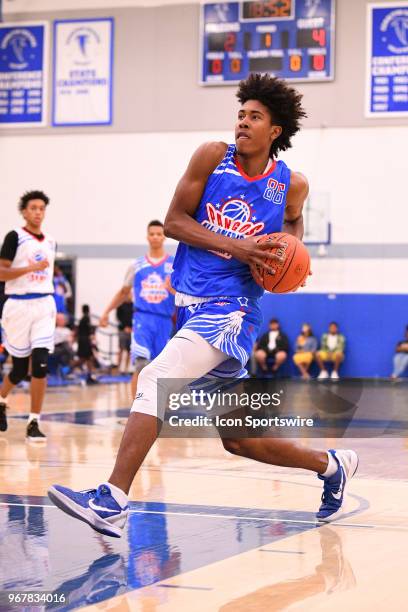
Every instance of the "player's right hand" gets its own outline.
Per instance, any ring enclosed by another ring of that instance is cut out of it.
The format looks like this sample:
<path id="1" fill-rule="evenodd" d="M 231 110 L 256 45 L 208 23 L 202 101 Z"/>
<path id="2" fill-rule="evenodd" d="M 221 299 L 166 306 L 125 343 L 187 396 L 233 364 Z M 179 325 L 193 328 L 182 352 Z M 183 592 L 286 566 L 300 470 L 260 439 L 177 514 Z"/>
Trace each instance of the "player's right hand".
<path id="1" fill-rule="evenodd" d="M 45 259 L 34 263 L 29 266 L 31 272 L 32 271 L 33 272 L 45 270 L 48 266 L 49 268 L 49 263 L 47 259 Z"/>
<path id="2" fill-rule="evenodd" d="M 266 270 L 271 274 L 275 274 L 275 270 L 267 263 L 268 260 L 276 261 L 280 263 L 284 262 L 284 258 L 280 257 L 275 254 L 271 254 L 269 250 L 276 248 L 282 248 L 286 245 L 280 242 L 267 241 L 260 243 L 258 242 L 261 236 L 251 236 L 245 239 L 233 240 L 233 247 L 230 251 L 231 255 L 236 259 L 253 267 L 257 265 Z"/>
<path id="3" fill-rule="evenodd" d="M 104 314 L 100 317 L 99 322 L 98 326 L 103 328 L 108 326 L 109 322 L 109 316 L 105 314 Z"/>

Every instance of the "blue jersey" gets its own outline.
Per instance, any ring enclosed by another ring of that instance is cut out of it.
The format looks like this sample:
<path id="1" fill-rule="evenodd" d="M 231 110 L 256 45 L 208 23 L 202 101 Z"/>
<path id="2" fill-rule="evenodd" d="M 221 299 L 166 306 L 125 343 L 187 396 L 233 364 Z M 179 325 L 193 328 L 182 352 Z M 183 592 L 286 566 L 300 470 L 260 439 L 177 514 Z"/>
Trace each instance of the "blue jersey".
<path id="1" fill-rule="evenodd" d="M 133 291 L 134 293 L 134 307 L 136 312 L 143 312 L 171 318 L 174 311 L 174 296 L 168 292 L 165 286 L 166 277 L 170 276 L 173 270 L 173 264 L 174 260 L 173 256 L 167 254 L 162 260 L 156 263 L 151 261 L 148 256 L 139 257 L 134 263 Z"/>
<path id="2" fill-rule="evenodd" d="M 235 158 L 236 154 L 236 145 L 229 145 L 222 161 L 208 178 L 202 198 L 194 215 L 194 219 L 211 231 L 236 239 L 243 239 L 249 236 L 279 232 L 282 228 L 287 194 L 290 183 L 290 171 L 283 161 L 274 161 L 270 169 L 265 174 L 253 177 L 247 176 Z M 177 250 L 172 278 L 172 286 L 178 291 L 189 295 L 205 297 L 230 296 L 260 297 L 264 290 L 254 281 L 248 265 L 232 258 L 230 254 L 196 248 L 180 242 Z"/>

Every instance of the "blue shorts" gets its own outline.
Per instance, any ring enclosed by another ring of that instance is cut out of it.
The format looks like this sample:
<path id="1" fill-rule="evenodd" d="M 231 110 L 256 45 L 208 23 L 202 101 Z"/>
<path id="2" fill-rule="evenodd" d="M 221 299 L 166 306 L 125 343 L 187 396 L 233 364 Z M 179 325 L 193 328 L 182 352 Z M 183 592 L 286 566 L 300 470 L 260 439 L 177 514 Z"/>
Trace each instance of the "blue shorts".
<path id="1" fill-rule="evenodd" d="M 131 345 L 131 354 L 132 364 L 138 358 L 152 360 L 159 355 L 169 340 L 173 325 L 171 318 L 159 315 L 137 311 L 134 315 L 133 320 L 133 329 Z"/>
<path id="2" fill-rule="evenodd" d="M 177 329 L 191 329 L 207 340 L 210 344 L 231 357 L 210 373 L 218 377 L 242 377 L 247 374 L 245 366 L 249 359 L 263 319 L 257 299 L 242 297 L 222 297 L 220 298 L 212 298 L 207 302 L 178 308 Z"/>

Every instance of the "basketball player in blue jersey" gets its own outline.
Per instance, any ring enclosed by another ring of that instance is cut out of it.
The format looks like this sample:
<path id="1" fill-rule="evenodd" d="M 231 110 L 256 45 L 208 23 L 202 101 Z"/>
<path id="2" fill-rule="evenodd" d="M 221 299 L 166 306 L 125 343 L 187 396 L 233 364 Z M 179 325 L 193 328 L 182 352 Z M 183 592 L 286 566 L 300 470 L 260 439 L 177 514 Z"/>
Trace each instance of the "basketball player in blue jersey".
<path id="1" fill-rule="evenodd" d="M 10 372 L 4 379 L 0 391 L 0 431 L 7 430 L 6 399 L 12 388 L 27 376 L 31 358 L 31 411 L 29 415 L 26 433 L 27 440 L 37 442 L 45 441 L 46 437 L 39 428 L 40 415 L 47 384 L 47 365 L 49 352 L 53 352 L 56 314 L 56 307 L 54 297 L 53 272 L 56 247 L 55 241 L 50 235 L 42 233 L 42 225 L 49 199 L 42 191 L 32 191 L 24 194 L 19 203 L 19 209 L 25 221 L 24 227 L 13 230 L 6 235 L 0 253 L 0 281 L 5 281 L 5 292 L 8 297 L 2 313 L 2 324 L 5 347 L 12 357 L 13 366 Z"/>
<path id="2" fill-rule="evenodd" d="M 174 257 L 165 252 L 163 245 L 165 238 L 162 222 L 154 220 L 147 225 L 147 239 L 149 246 L 149 250 L 147 254 L 136 259 L 127 271 L 122 288 L 116 293 L 102 315 L 99 325 L 104 328 L 108 323 L 109 313 L 125 302 L 131 295 L 133 290 L 134 306 L 133 328 L 131 348 L 131 356 L 135 369 L 132 379 L 132 398 L 136 395 L 137 382 L 140 371 L 152 360 L 156 358 L 163 349 L 168 341 L 172 330 L 172 316 L 174 312 L 174 291 L 170 284 L 170 276 L 173 270 Z"/>
<path id="3" fill-rule="evenodd" d="M 177 392 L 174 379 L 196 380 L 209 373 L 222 377 L 239 377 L 245 374 L 244 367 L 258 333 L 261 317 L 258 301 L 263 292 L 253 279 L 248 265 L 256 264 L 273 273 L 266 260 L 271 257 L 265 249 L 281 245 L 270 243 L 257 244 L 257 236 L 283 230 L 301 238 L 303 234 L 302 208 L 308 193 L 308 182 L 302 174 L 288 170 L 284 162 L 276 159 L 278 152 L 290 148 L 292 136 L 300 129 L 300 120 L 306 115 L 301 105 L 301 96 L 284 82 L 268 75 L 253 74 L 240 83 L 237 96 L 240 103 L 236 125 L 234 146 L 219 142 L 206 143 L 196 151 L 178 185 L 165 221 L 165 234 L 180 241 L 174 264 L 172 283 L 177 292 L 179 330 L 159 356 L 140 373 L 138 390 L 122 440 L 113 472 L 108 480 L 97 487 L 80 493 L 59 485 L 52 486 L 48 494 L 58 507 L 107 535 L 120 537 L 128 514 L 128 493 L 135 475 L 156 438 L 165 407 L 157 404 L 157 380 L 167 379 L 166 392 Z M 223 444 L 228 452 L 273 465 L 306 469 L 316 473 L 323 482 L 323 494 L 316 520 L 333 521 L 342 515 L 345 483 L 356 472 L 358 460 L 355 451 L 331 449 L 327 452 L 306 448 L 291 440 L 259 438 L 224 439 Z"/>

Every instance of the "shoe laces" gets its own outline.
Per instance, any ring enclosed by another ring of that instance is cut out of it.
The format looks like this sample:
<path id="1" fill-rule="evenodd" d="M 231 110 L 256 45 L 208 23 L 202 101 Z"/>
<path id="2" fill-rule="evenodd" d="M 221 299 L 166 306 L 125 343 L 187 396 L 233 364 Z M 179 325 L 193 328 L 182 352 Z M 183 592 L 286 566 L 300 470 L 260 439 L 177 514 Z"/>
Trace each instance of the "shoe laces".
<path id="1" fill-rule="evenodd" d="M 96 490 L 95 488 L 91 489 L 81 490 L 80 493 L 81 493 L 88 496 L 89 498 L 93 498 L 97 496 L 110 495 L 110 492 L 108 488 L 104 485 L 100 485 Z"/>
<path id="2" fill-rule="evenodd" d="M 96 497 L 95 496 L 97 492 L 97 489 L 85 489 L 87 490 L 82 490 L 78 492 L 85 495 L 86 495 L 90 498 Z"/>
<path id="3" fill-rule="evenodd" d="M 321 501 L 326 504 L 333 504 L 333 500 L 332 493 L 337 493 L 339 489 L 338 483 L 331 483 L 329 482 L 330 478 L 326 478 L 325 477 L 324 482 L 323 492 L 321 497 Z"/>

